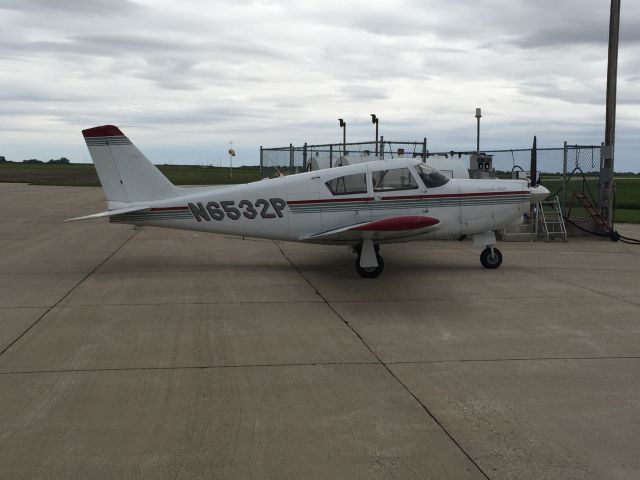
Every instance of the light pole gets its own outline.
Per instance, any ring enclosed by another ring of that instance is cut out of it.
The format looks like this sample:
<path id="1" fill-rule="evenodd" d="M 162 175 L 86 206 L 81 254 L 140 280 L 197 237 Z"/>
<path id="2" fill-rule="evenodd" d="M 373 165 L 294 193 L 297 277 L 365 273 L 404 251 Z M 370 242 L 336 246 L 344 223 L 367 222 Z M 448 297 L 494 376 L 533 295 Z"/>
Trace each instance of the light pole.
<path id="1" fill-rule="evenodd" d="M 372 123 L 375 124 L 375 155 L 377 158 L 378 152 L 378 134 L 379 118 L 375 115 L 377 114 L 371 114 L 372 119 Z"/>
<path id="2" fill-rule="evenodd" d="M 232 160 L 233 158 L 236 154 L 235 150 L 232 147 L 232 142 L 228 142 L 230 147 L 228 152 L 229 154 L 230 161 L 229 178 L 232 178 Z"/>
<path id="3" fill-rule="evenodd" d="M 477 120 L 477 139 L 476 154 L 479 154 L 480 140 L 480 118 L 482 117 L 481 112 L 481 108 L 476 108 L 476 111 L 475 116 Z"/>
<path id="4" fill-rule="evenodd" d="M 346 155 L 346 123 L 342 118 L 338 118 L 340 127 L 343 129 L 343 155 Z"/>

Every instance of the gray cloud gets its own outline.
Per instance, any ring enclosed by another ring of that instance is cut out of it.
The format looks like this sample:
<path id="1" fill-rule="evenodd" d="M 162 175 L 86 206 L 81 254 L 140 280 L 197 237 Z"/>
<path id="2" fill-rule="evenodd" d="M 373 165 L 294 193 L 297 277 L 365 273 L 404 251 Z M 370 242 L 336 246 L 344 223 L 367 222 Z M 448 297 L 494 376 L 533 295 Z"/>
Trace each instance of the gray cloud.
<path id="1" fill-rule="evenodd" d="M 130 13 L 140 8 L 136 3 L 128 0 L 58 0 L 54 1 L 44 0 L 4 0 L 0 2 L 0 9 L 20 11 L 30 15 L 35 12 L 42 13 L 42 12 L 67 15 L 83 16 L 88 14 L 98 15 L 121 14 Z"/>
<path id="2" fill-rule="evenodd" d="M 520 37 L 514 42 L 518 45 L 527 48 L 533 48 L 554 46 L 560 48 L 566 48 L 567 45 L 578 44 L 597 44 L 606 45 L 608 42 L 608 25 L 606 22 L 589 20 L 587 24 L 583 23 L 564 25 L 536 30 Z M 621 34 L 620 40 L 623 44 L 636 43 L 640 42 L 640 30 L 627 30 Z"/>
<path id="3" fill-rule="evenodd" d="M 0 0 L 4 23 L 0 35 L 2 121 L 12 127 L 0 130 L 0 145 L 12 145 L 26 159 L 35 139 L 49 134 L 56 141 L 77 142 L 79 130 L 98 123 L 115 123 L 138 126 L 133 132 L 157 147 L 162 162 L 162 149 L 179 150 L 173 130 L 180 131 L 179 141 L 185 144 L 225 144 L 230 139 L 257 152 L 257 145 L 339 141 L 338 116 L 347 119 L 352 141 L 371 137 L 370 112 L 381 117 L 381 132 L 388 138 L 427 138 L 441 148 L 462 148 L 474 141 L 473 108 L 481 105 L 486 112 L 483 135 L 496 146 L 522 146 L 534 131 L 541 132 L 550 143 L 559 144 L 561 140 L 599 142 L 603 124 L 608 4 L 599 0 L 541 0 L 537 2 L 497 0 L 430 0 L 297 2 L 293 0 L 220 1 L 212 5 L 192 0 L 86 1 Z M 640 6 L 626 1 L 622 8 L 618 137 L 630 152 L 640 120 L 635 108 L 640 102 L 640 30 Z"/>
<path id="4" fill-rule="evenodd" d="M 388 98 L 388 95 L 385 89 L 369 85 L 362 85 L 350 84 L 342 87 L 341 90 L 349 99 L 356 100 L 368 100 L 375 99 L 382 100 Z"/>

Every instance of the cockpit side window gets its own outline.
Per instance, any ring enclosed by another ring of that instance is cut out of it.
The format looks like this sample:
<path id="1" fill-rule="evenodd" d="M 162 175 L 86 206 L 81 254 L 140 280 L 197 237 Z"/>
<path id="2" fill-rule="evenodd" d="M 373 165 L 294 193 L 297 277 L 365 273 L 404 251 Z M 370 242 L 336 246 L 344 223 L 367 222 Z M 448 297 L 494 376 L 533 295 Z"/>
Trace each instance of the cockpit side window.
<path id="1" fill-rule="evenodd" d="M 419 188 L 416 181 L 408 168 L 400 168 L 395 169 L 376 171 L 372 171 L 373 192 L 381 192 L 416 189 Z"/>
<path id="2" fill-rule="evenodd" d="M 329 190 L 333 195 L 366 194 L 367 190 L 366 173 L 356 174 L 338 177 L 326 182 L 325 184 Z"/>
<path id="3" fill-rule="evenodd" d="M 444 185 L 449 182 L 449 178 L 441 172 L 428 164 L 420 163 L 416 167 L 417 172 L 427 188 L 436 188 Z"/>

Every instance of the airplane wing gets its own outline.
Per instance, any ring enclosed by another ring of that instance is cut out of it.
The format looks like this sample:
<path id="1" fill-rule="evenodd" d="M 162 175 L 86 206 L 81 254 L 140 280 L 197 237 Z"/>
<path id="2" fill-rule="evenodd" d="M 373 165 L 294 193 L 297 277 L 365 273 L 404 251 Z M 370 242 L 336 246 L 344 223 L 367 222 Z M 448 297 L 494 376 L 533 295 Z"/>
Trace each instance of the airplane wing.
<path id="1" fill-rule="evenodd" d="M 97 218 L 108 217 L 121 214 L 142 211 L 146 211 L 151 209 L 151 207 L 143 206 L 139 206 L 135 207 L 130 207 L 110 210 L 89 215 L 80 217 L 72 218 L 64 221 L 75 221 L 93 219 Z"/>
<path id="2" fill-rule="evenodd" d="M 335 241 L 340 242 L 359 241 L 364 239 L 385 240 L 411 237 L 421 235 L 437 228 L 440 222 L 437 218 L 426 216 L 399 216 L 355 224 L 308 236 L 301 240 L 310 242 L 319 241 Z"/>

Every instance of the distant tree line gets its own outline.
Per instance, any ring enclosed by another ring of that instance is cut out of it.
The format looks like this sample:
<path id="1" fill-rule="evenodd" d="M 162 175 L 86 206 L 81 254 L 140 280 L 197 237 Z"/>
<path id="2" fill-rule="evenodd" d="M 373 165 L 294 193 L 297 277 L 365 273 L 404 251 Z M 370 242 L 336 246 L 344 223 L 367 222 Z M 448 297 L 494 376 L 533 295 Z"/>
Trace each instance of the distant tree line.
<path id="1" fill-rule="evenodd" d="M 50 159 L 45 162 L 41 160 L 35 159 L 28 159 L 22 160 L 22 163 L 29 164 L 41 164 L 45 163 L 50 164 L 69 164 L 71 163 L 69 159 L 65 157 L 61 157 L 57 159 Z M 4 155 L 0 155 L 0 163 L 15 163 L 7 159 Z"/>
<path id="2" fill-rule="evenodd" d="M 53 164 L 68 164 L 71 162 L 66 157 L 62 157 L 58 159 L 51 159 L 46 163 Z"/>
<path id="3" fill-rule="evenodd" d="M 41 164 L 45 163 L 50 164 L 67 164 L 71 163 L 69 159 L 65 157 L 62 157 L 58 159 L 50 159 L 46 162 L 41 160 L 32 158 L 33 159 L 28 159 L 22 160 L 22 163 L 29 164 Z M 0 156 L 0 163 L 8 162 L 4 156 Z"/>

